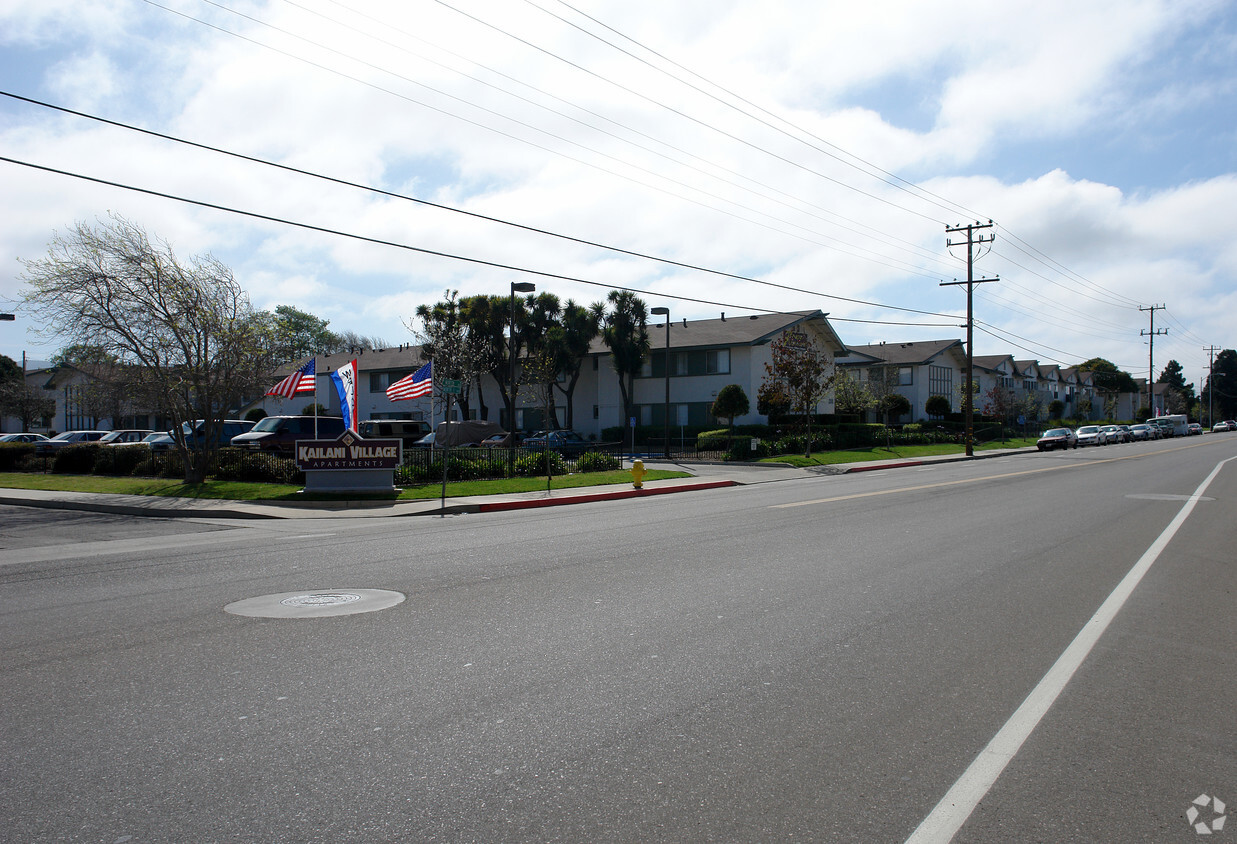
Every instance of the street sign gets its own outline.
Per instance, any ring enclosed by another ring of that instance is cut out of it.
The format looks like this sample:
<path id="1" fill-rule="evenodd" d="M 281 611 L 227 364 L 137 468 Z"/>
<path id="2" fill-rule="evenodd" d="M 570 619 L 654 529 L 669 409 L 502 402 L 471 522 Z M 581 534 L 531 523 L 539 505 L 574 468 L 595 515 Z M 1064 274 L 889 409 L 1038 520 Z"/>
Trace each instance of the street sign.
<path id="1" fill-rule="evenodd" d="M 462 381 L 459 379 L 441 379 L 440 381 L 442 392 L 449 395 L 460 395 L 462 387 Z"/>

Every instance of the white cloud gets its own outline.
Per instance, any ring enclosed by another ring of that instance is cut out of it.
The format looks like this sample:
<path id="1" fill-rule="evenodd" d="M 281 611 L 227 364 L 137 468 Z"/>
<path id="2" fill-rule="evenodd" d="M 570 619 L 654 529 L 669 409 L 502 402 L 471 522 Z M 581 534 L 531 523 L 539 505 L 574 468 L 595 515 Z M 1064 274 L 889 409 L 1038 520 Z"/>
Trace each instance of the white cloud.
<path id="1" fill-rule="evenodd" d="M 368 4 L 347 15 L 335 3 L 306 3 L 335 22 L 282 3 L 249 2 L 244 9 L 321 47 L 188 2 L 177 7 L 293 55 L 274 52 L 143 4 L 0 3 L 0 30 L 23 49 L 56 45 L 27 69 L 38 90 L 22 91 L 221 147 L 590 240 L 838 296 L 957 314 L 960 294 L 936 282 L 966 271 L 944 248 L 945 225 L 989 214 L 1000 223 L 998 249 L 980 268 L 1003 275 L 990 300 L 989 321 L 1045 347 L 1124 361 L 1141 357 L 1139 303 L 1175 296 L 1175 316 L 1218 345 L 1237 346 L 1213 306 L 1234 294 L 1233 160 L 1199 163 L 1200 179 L 1151 191 L 1144 173 L 1094 175 L 1110 163 L 1090 157 L 1099 122 L 1138 135 L 1109 144 L 1185 143 L 1182 115 L 1200 103 L 1232 103 L 1235 74 L 1200 77 L 1186 71 L 1230 67 L 1222 61 L 1195 62 L 1174 52 L 1180 36 L 1213 57 L 1230 50 L 1231 13 L 1221 4 L 1156 2 L 955 4 L 683 3 L 655 5 L 609 0 L 588 13 L 811 133 L 751 120 L 521 3 L 468 4 L 478 18 L 595 72 L 595 76 L 432 2 Z M 667 267 L 217 156 L 5 102 L 0 145 L 10 157 L 425 249 L 719 303 L 667 302 L 676 316 L 711 316 L 732 306 L 827 310 L 836 316 L 907 321 L 906 314 Z M 7 201 L 0 207 L 0 258 L 36 257 L 54 229 L 116 209 L 190 254 L 209 250 L 230 263 L 258 305 L 292 304 L 330 319 L 333 328 L 405 341 L 404 319 L 445 291 L 503 293 L 516 273 L 305 231 L 4 165 Z M 585 302 L 604 298 L 604 289 L 536 277 L 537 287 Z M 856 336 L 845 341 L 950 334 L 942 328 L 855 328 Z M 465 71 L 574 118 L 511 97 L 426 60 Z M 935 196 L 920 195 L 872 166 L 920 180 Z M 1079 276 L 1114 292 L 1074 295 Z M 0 336 L 0 351 L 13 356 L 25 341 Z M 0 296 L 13 299 L 20 285 L 0 276 Z M 1030 149 L 1044 149 L 1047 166 L 1021 159 Z M 659 63 L 638 46 L 603 32 L 606 38 Z M 1168 98 L 1166 91 L 1190 91 L 1192 107 Z M 857 169 L 830 143 L 871 163 Z M 978 351 L 997 352 L 1001 341 L 983 337 Z M 1030 256 L 1014 248 L 1011 233 L 1029 243 Z"/>

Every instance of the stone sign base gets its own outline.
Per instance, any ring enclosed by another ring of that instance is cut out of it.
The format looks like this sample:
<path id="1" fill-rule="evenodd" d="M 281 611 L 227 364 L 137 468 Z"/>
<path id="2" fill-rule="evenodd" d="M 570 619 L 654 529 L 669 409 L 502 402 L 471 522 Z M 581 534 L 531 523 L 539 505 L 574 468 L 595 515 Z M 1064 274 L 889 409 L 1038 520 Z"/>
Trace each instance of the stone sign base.
<path id="1" fill-rule="evenodd" d="M 394 472 L 390 469 L 364 469 L 342 470 L 305 470 L 306 482 L 302 492 L 348 493 L 397 493 L 401 491 L 393 485 Z"/>

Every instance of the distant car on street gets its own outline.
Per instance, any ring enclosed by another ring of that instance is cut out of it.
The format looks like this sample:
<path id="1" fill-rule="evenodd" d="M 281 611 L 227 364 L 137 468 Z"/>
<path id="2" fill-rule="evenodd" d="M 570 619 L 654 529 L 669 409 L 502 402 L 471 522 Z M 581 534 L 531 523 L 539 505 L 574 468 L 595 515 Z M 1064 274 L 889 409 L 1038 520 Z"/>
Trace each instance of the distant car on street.
<path id="1" fill-rule="evenodd" d="M 1107 443 L 1121 443 L 1129 441 L 1129 436 L 1127 431 L 1123 430 L 1121 426 L 1111 424 L 1111 425 L 1100 426 L 1105 435 Z"/>
<path id="2" fill-rule="evenodd" d="M 1057 449 L 1077 448 L 1078 444 L 1076 434 L 1070 428 L 1054 428 L 1044 432 L 1037 442 L 1037 448 L 1041 451 Z"/>
<path id="3" fill-rule="evenodd" d="M 1200 435 L 1204 432 L 1200 423 L 1188 423 L 1188 431 L 1189 435 Z"/>
<path id="4" fill-rule="evenodd" d="M 1078 447 L 1106 445 L 1108 440 L 1106 435 L 1100 426 L 1095 425 L 1081 426 L 1076 432 L 1077 440 Z"/>
<path id="5" fill-rule="evenodd" d="M 1145 424 L 1136 424 L 1130 427 L 1131 439 L 1138 441 L 1145 441 L 1153 439 L 1153 434 L 1150 426 Z"/>

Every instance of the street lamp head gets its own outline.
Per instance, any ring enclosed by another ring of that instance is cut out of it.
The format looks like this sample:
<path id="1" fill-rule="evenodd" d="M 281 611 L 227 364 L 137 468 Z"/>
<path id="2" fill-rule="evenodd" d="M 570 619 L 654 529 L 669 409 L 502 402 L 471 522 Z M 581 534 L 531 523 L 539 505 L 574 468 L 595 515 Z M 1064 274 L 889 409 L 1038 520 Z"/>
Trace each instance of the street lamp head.
<path id="1" fill-rule="evenodd" d="M 663 315 L 668 316 L 670 312 L 669 307 L 653 307 L 650 312 L 653 315 Z"/>
<path id="2" fill-rule="evenodd" d="M 10 313 L 0 313 L 0 321 L 15 321 L 15 315 Z"/>
<path id="3" fill-rule="evenodd" d="M 535 284 L 531 282 L 511 282 L 511 288 L 512 292 L 519 292 L 523 293 L 534 292 L 536 288 Z"/>

